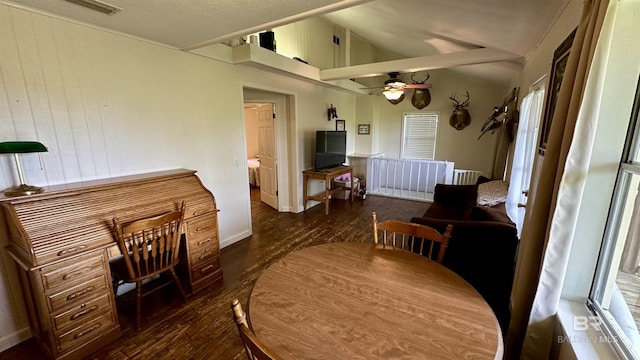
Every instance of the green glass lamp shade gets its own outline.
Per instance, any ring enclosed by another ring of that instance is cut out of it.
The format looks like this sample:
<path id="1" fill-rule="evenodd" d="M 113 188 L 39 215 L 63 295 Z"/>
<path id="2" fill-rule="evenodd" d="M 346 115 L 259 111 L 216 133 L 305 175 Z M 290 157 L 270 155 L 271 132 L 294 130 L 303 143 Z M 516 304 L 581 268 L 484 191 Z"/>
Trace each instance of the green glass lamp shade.
<path id="1" fill-rule="evenodd" d="M 25 184 L 25 183 L 19 158 L 17 154 L 20 153 L 45 152 L 49 151 L 42 143 L 34 141 L 11 141 L 9 142 L 0 142 L 0 154 L 13 154 L 15 160 L 20 182 L 20 185 L 16 187 L 8 189 L 3 194 L 10 197 L 29 195 L 41 193 L 45 190 L 40 187 L 33 186 Z"/>
<path id="2" fill-rule="evenodd" d="M 43 152 L 47 152 L 48 150 L 42 143 L 33 141 L 11 141 L 9 142 L 0 142 L 0 153 L 20 153 Z"/>

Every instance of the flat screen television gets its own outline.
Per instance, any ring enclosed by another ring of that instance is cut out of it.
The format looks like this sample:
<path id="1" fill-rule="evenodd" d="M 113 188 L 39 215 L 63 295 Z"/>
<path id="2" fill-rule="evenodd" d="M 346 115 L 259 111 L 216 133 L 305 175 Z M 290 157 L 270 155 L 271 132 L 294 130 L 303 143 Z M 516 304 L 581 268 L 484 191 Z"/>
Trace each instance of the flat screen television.
<path id="1" fill-rule="evenodd" d="M 316 170 L 338 166 L 344 164 L 346 161 L 346 131 L 316 131 L 316 143 L 315 166 Z"/>

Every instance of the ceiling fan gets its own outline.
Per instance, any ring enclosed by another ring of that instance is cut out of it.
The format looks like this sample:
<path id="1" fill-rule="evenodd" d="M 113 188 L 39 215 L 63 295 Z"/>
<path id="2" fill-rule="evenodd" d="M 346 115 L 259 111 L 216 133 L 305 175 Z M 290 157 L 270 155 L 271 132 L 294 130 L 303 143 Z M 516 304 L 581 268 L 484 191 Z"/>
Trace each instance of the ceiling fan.
<path id="1" fill-rule="evenodd" d="M 412 84 L 408 84 L 399 78 L 399 72 L 388 72 L 389 77 L 381 88 L 383 94 L 388 101 L 394 105 L 399 103 L 405 98 L 405 89 L 416 89 L 412 98 L 412 104 L 420 109 L 428 105 L 430 98 L 429 90 L 433 85 L 424 83 L 430 78 L 429 72 L 423 81 L 415 80 L 413 73 L 411 76 Z"/>

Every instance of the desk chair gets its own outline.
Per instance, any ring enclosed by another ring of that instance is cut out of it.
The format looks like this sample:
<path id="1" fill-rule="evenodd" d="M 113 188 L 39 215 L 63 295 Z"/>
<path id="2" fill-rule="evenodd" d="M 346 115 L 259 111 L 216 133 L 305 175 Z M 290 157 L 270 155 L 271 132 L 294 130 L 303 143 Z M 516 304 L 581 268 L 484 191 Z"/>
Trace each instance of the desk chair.
<path id="1" fill-rule="evenodd" d="M 244 346 L 247 356 L 249 360 L 280 360 L 281 358 L 265 347 L 255 335 L 252 330 L 249 329 L 246 319 L 246 314 L 243 310 L 241 305 L 238 299 L 234 299 L 231 304 L 231 308 L 234 316 L 234 319 L 238 328 L 239 334 Z"/>
<path id="2" fill-rule="evenodd" d="M 117 218 L 113 218 L 116 234 L 116 240 L 123 256 L 111 262 L 111 269 L 115 276 L 123 282 L 136 283 L 136 329 L 141 330 L 141 319 L 142 297 L 147 294 L 173 282 L 177 285 L 183 300 L 186 301 L 186 294 L 173 268 L 178 264 L 178 255 L 180 246 L 181 230 L 184 214 L 185 204 L 183 200 L 179 210 L 154 217 L 137 220 L 122 226 Z M 170 281 L 161 283 L 151 287 L 149 291 L 143 294 L 143 281 L 166 272 L 171 275 Z"/>
<path id="3" fill-rule="evenodd" d="M 439 243 L 436 261 L 441 264 L 447 248 L 452 229 L 452 224 L 448 225 L 444 234 L 440 234 L 437 230 L 429 226 L 392 220 L 387 220 L 377 224 L 376 213 L 372 211 L 372 228 L 374 236 L 374 244 L 379 245 L 383 248 L 400 249 L 415 252 L 421 255 L 424 255 L 425 242 L 430 242 L 427 257 L 432 258 L 435 243 Z M 379 240 L 379 230 L 382 235 Z"/>

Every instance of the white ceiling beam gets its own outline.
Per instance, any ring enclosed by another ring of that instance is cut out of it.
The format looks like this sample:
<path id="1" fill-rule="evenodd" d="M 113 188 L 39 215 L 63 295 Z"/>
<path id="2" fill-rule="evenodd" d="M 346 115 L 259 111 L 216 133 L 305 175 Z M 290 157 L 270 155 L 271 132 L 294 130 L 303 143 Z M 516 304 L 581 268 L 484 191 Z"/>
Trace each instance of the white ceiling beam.
<path id="1" fill-rule="evenodd" d="M 342 0 L 331 4 L 313 9 L 287 17 L 255 26 L 230 33 L 185 47 L 180 50 L 189 51 L 202 47 L 218 43 L 250 34 L 285 25 L 312 17 L 317 16 L 336 11 L 362 4 L 372 1 L 373 0 Z"/>
<path id="2" fill-rule="evenodd" d="M 390 72 L 414 72 L 428 70 L 441 69 L 464 65 L 469 65 L 503 61 L 523 60 L 522 56 L 512 53 L 500 50 L 484 48 L 451 53 L 395 60 L 323 70 L 320 71 L 320 79 L 324 81 L 355 78 L 370 77 L 384 75 Z"/>

